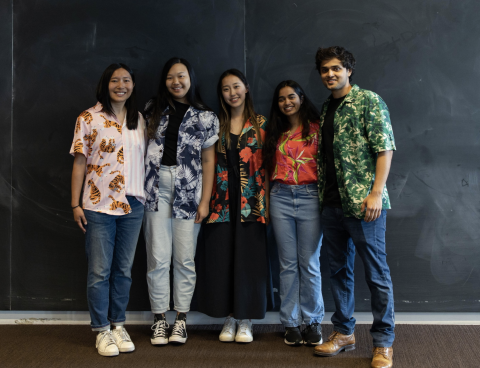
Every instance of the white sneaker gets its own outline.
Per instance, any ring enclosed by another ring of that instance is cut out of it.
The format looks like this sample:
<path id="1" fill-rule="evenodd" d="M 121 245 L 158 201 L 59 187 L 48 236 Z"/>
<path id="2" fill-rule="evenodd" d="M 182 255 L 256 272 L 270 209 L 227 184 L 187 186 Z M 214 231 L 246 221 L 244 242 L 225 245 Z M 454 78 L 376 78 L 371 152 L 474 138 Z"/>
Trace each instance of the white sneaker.
<path id="1" fill-rule="evenodd" d="M 135 346 L 131 340 L 131 339 L 124 326 L 116 326 L 112 331 L 112 335 L 115 342 L 120 352 L 131 352 L 135 350 Z"/>
<path id="2" fill-rule="evenodd" d="M 221 332 L 219 336 L 219 340 L 223 342 L 232 342 L 235 340 L 236 326 L 236 322 L 237 322 L 233 317 L 229 316 L 230 317 L 227 317 L 225 321 Z"/>
<path id="3" fill-rule="evenodd" d="M 246 319 L 242 320 L 239 320 L 238 323 L 237 332 L 235 337 L 235 341 L 237 342 L 248 343 L 253 341 L 252 328 L 252 322 Z"/>
<path id="4" fill-rule="evenodd" d="M 115 356 L 119 355 L 119 351 L 117 346 L 113 338 L 110 330 L 106 330 L 98 333 L 96 339 L 96 347 L 99 354 L 103 356 Z"/>

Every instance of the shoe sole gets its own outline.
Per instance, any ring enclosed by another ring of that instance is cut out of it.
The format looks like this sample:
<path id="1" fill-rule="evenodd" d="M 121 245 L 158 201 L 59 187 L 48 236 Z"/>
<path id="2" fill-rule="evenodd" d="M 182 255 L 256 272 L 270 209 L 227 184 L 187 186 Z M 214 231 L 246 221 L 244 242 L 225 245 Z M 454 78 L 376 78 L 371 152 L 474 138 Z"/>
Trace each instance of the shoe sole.
<path id="1" fill-rule="evenodd" d="M 299 346 L 304 345 L 302 344 L 304 343 L 302 339 L 300 342 L 290 342 L 285 339 L 284 338 L 284 343 L 290 346 Z"/>
<path id="2" fill-rule="evenodd" d="M 235 340 L 235 338 L 234 337 L 226 339 L 227 338 L 223 338 L 219 337 L 219 341 L 224 342 L 234 342 Z"/>
<path id="3" fill-rule="evenodd" d="M 249 339 L 251 338 L 245 339 L 239 339 L 235 338 L 235 342 L 240 343 L 249 343 L 253 341 L 253 338 Z"/>
<path id="4" fill-rule="evenodd" d="M 304 345 L 309 346 L 314 346 L 321 345 L 323 343 L 323 339 L 319 340 L 321 341 L 315 342 L 310 342 L 304 341 Z"/>
<path id="5" fill-rule="evenodd" d="M 343 351 L 347 352 L 350 351 L 355 350 L 355 345 L 353 344 L 351 345 L 349 345 L 342 347 L 336 351 L 332 353 L 327 353 L 319 352 L 314 350 L 314 354 L 316 355 L 328 357 L 334 356 L 338 354 Z"/>
<path id="6" fill-rule="evenodd" d="M 135 347 L 130 347 L 132 348 L 119 348 L 119 352 L 122 353 L 129 353 L 135 351 Z"/>
<path id="7" fill-rule="evenodd" d="M 170 337 L 169 342 L 169 343 L 180 344 L 184 344 L 186 342 L 187 338 L 179 338 L 171 339 Z"/>
<path id="8" fill-rule="evenodd" d="M 151 344 L 155 346 L 156 345 L 165 345 L 169 343 L 168 339 L 164 339 L 164 340 L 157 341 L 153 339 L 151 339 Z"/>
<path id="9" fill-rule="evenodd" d="M 118 356 L 119 354 L 119 352 L 98 352 L 101 356 L 110 357 Z"/>

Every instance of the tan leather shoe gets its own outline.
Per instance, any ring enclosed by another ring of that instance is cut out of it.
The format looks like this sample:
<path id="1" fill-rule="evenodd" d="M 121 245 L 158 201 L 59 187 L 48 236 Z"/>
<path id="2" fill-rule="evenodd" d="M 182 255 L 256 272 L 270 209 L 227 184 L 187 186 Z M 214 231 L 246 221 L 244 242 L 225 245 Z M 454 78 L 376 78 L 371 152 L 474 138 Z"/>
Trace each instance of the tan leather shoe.
<path id="1" fill-rule="evenodd" d="M 355 349 L 355 337 L 353 333 L 350 335 L 344 335 L 336 331 L 333 331 L 326 342 L 322 344 L 315 347 L 314 352 L 316 355 L 325 356 L 333 356 L 344 350 L 346 351 L 350 351 Z"/>
<path id="2" fill-rule="evenodd" d="M 393 348 L 391 347 L 375 347 L 373 350 L 373 357 L 371 365 L 372 368 L 391 368 L 393 365 Z"/>

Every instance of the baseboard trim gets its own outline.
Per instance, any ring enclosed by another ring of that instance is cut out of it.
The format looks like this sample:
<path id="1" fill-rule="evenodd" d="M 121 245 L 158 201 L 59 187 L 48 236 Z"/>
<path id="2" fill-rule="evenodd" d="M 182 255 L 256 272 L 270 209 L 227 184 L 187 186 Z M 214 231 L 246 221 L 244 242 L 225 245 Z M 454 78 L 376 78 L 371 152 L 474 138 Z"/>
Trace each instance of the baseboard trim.
<path id="1" fill-rule="evenodd" d="M 15 324 L 24 325 L 37 325 L 41 324 L 50 325 L 88 325 L 90 321 L 89 313 L 84 311 L 66 312 L 34 311 L 0 311 L 0 325 L 11 325 Z M 395 314 L 395 324 L 448 325 L 480 325 L 480 313 L 412 313 L 400 312 Z M 198 312 L 188 312 L 188 323 L 196 325 L 205 324 L 223 324 L 224 318 L 213 318 Z M 152 323 L 153 319 L 151 312 L 127 312 L 127 324 L 136 325 L 148 325 Z M 279 312 L 267 312 L 265 319 L 261 320 L 253 320 L 254 324 L 280 324 L 279 316 Z M 371 324 L 373 320 L 371 313 L 363 312 L 353 314 L 359 324 Z M 322 323 L 323 324 L 329 324 L 333 312 L 327 312 Z M 175 316 L 175 312 L 167 312 L 167 320 L 173 323 Z"/>

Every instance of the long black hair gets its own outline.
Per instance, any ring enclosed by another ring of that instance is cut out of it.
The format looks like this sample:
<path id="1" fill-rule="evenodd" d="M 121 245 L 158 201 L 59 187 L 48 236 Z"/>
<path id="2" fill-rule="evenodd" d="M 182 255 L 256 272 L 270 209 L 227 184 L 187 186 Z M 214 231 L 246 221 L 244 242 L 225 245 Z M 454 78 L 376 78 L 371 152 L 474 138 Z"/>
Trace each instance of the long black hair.
<path id="1" fill-rule="evenodd" d="M 127 127 L 129 130 L 133 130 L 137 129 L 138 123 L 138 113 L 136 99 L 136 95 L 135 76 L 133 70 L 123 63 L 115 63 L 108 66 L 103 73 L 98 83 L 96 91 L 96 98 L 103 105 L 102 111 L 111 116 L 116 116 L 113 110 L 111 103 L 109 89 L 109 83 L 114 72 L 119 69 L 125 69 L 130 75 L 134 85 L 133 88 L 132 93 L 125 103 L 125 106 L 127 110 L 127 114 L 126 118 L 127 122 Z"/>
<path id="2" fill-rule="evenodd" d="M 289 130 L 290 126 L 289 121 L 285 114 L 282 113 L 279 107 L 278 100 L 280 90 L 285 87 L 291 87 L 298 96 L 302 102 L 299 111 L 299 119 L 302 126 L 302 138 L 306 139 L 310 130 L 310 124 L 317 124 L 320 117 L 320 113 L 310 100 L 309 100 L 301 86 L 296 82 L 292 80 L 287 80 L 279 83 L 274 92 L 272 102 L 270 113 L 270 120 L 266 130 L 266 139 L 265 146 L 263 150 L 265 167 L 270 176 L 275 166 L 275 156 L 277 144 L 281 134 Z"/>
<path id="3" fill-rule="evenodd" d="M 235 76 L 240 79 L 240 80 L 248 90 L 245 96 L 245 102 L 243 114 L 243 124 L 249 119 L 254 128 L 257 136 L 258 146 L 262 146 L 262 139 L 256 113 L 255 112 L 248 81 L 243 73 L 237 69 L 229 69 L 220 76 L 217 86 L 217 95 L 219 102 L 221 108 L 218 115 L 220 124 L 219 138 L 217 145 L 217 150 L 222 153 L 222 136 L 225 136 L 226 147 L 230 149 L 230 135 L 229 135 L 231 123 L 231 108 L 229 104 L 225 102 L 222 91 L 222 83 L 224 78 L 231 75 Z"/>
<path id="4" fill-rule="evenodd" d="M 190 105 L 199 110 L 205 110 L 212 111 L 203 101 L 200 95 L 197 79 L 194 71 L 190 63 L 185 59 L 177 57 L 173 57 L 166 62 L 162 70 L 157 95 L 152 99 L 152 103 L 147 104 L 147 107 L 145 111 L 146 115 L 149 115 L 148 136 L 150 138 L 154 138 L 161 119 L 168 107 L 171 107 L 174 111 L 175 107 L 172 98 L 166 86 L 166 81 L 168 73 L 174 64 L 183 64 L 187 69 L 190 79 L 190 87 L 185 97 Z M 165 114 L 171 114 L 173 112 L 170 111 Z"/>

